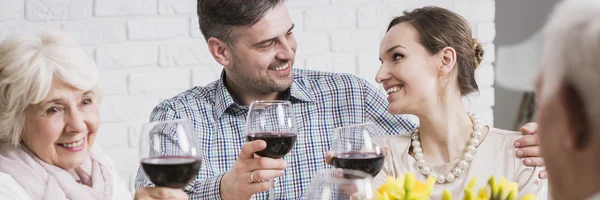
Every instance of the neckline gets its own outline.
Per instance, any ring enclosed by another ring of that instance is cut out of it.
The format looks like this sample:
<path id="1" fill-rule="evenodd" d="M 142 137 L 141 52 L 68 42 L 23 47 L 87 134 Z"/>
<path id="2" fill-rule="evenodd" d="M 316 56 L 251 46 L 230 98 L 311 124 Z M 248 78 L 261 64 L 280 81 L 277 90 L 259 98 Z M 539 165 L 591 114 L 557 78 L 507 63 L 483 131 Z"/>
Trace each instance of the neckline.
<path id="1" fill-rule="evenodd" d="M 409 137 L 408 144 L 403 153 L 407 158 L 407 163 L 408 161 L 410 165 L 415 165 L 417 160 L 414 156 L 410 154 L 411 144 L 413 140 Z M 448 167 L 447 165 L 452 164 L 452 169 L 461 159 L 461 157 L 458 157 L 458 158 L 446 163 L 428 163 L 429 166 L 433 168 L 437 168 Z M 487 133 L 480 143 L 477 147 L 477 151 L 479 152 L 481 150 L 480 147 L 483 147 L 484 143 L 486 144 L 490 142 L 488 142 L 488 137 L 493 128 L 488 125 L 484 126 L 487 127 Z"/>

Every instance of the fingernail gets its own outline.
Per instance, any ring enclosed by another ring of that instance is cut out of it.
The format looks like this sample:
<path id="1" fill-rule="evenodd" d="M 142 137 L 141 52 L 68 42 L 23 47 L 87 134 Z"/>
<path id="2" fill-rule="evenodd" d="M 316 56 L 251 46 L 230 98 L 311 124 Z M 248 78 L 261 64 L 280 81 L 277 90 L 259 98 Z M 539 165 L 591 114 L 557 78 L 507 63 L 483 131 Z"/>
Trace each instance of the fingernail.
<path id="1" fill-rule="evenodd" d="M 516 148 L 520 147 L 520 142 L 515 142 L 514 145 Z"/>
<path id="2" fill-rule="evenodd" d="M 525 161 L 524 161 L 526 165 L 532 164 L 532 161 L 529 159 L 525 159 Z"/>
<path id="3" fill-rule="evenodd" d="M 518 158 L 519 157 L 523 156 L 524 152 L 521 150 L 517 150 L 516 155 L 517 153 Z"/>

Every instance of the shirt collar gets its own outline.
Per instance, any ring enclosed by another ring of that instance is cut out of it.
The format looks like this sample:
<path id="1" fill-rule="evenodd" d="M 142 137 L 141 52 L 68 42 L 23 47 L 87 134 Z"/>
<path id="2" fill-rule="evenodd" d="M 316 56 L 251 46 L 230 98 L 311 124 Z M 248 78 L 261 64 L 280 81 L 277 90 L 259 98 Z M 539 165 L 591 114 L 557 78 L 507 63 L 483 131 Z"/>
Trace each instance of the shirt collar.
<path id="1" fill-rule="evenodd" d="M 231 106 L 245 107 L 236 103 L 231 95 L 225 86 L 225 71 L 223 70 L 221 74 L 220 78 L 216 85 L 216 93 L 215 106 L 213 112 L 215 118 L 217 119 L 221 117 Z M 293 82 L 291 87 L 286 93 L 285 99 L 292 101 L 292 103 L 299 102 L 314 102 L 315 99 L 310 87 L 305 84 L 301 76 L 298 71 L 295 70 L 293 71 L 294 75 Z"/>

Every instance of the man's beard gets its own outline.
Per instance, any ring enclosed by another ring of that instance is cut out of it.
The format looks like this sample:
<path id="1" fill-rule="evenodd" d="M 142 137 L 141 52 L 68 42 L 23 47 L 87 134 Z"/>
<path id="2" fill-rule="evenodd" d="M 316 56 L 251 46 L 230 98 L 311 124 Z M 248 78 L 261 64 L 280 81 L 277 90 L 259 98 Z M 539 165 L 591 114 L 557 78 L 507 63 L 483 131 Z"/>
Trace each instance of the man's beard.
<path id="1" fill-rule="evenodd" d="M 279 83 L 273 78 L 267 75 L 267 76 L 257 78 L 253 77 L 246 76 L 241 69 L 243 67 L 239 65 L 239 63 L 234 61 L 232 69 L 236 80 L 236 85 L 241 86 L 248 90 L 263 94 L 268 94 L 278 92 L 283 92 L 287 90 L 291 87 L 291 83 Z M 269 65 L 268 69 L 273 70 L 289 62 L 291 68 L 294 62 L 290 60 L 286 61 L 276 60 Z"/>

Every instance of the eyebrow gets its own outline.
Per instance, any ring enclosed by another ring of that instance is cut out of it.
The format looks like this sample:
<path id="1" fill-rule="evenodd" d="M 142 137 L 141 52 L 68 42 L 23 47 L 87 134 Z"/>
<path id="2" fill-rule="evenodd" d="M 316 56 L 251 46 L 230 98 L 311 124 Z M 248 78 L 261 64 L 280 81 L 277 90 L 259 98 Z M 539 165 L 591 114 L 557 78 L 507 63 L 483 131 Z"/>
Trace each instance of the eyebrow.
<path id="1" fill-rule="evenodd" d="M 52 103 L 57 103 L 63 101 L 63 99 L 61 98 L 56 98 L 46 101 L 41 102 L 39 105 L 46 105 Z M 87 91 L 81 94 L 80 96 L 85 97 L 83 96 L 88 96 L 93 93 L 94 93 L 94 92 L 90 90 L 91 91 Z"/>
<path id="2" fill-rule="evenodd" d="M 251 46 L 256 47 L 261 46 L 266 43 L 273 41 L 277 39 L 277 37 L 273 37 L 273 38 L 266 39 L 259 42 Z M 295 26 L 295 24 L 292 24 L 292 25 L 288 30 L 286 33 L 288 33 L 292 31 Z"/>
<path id="3" fill-rule="evenodd" d="M 388 54 L 392 52 L 394 50 L 398 48 L 402 48 L 406 49 L 407 48 L 401 45 L 396 45 L 392 47 L 387 50 L 386 49 L 386 54 Z M 379 61 L 382 61 L 381 57 L 380 59 L 379 57 Z"/>
<path id="4" fill-rule="evenodd" d="M 407 48 L 401 45 L 396 45 L 392 47 L 387 50 L 386 53 L 390 54 L 388 53 L 390 53 L 397 48 L 402 48 L 406 49 Z"/>

